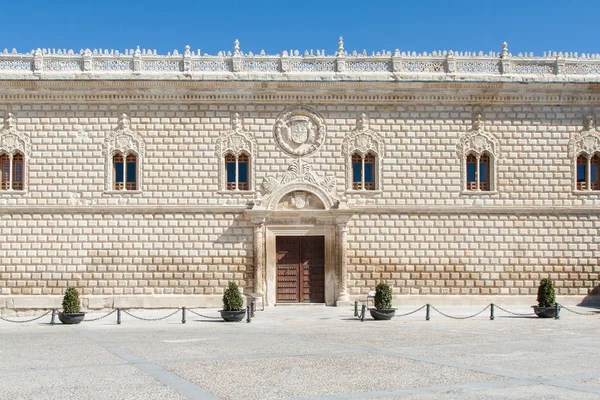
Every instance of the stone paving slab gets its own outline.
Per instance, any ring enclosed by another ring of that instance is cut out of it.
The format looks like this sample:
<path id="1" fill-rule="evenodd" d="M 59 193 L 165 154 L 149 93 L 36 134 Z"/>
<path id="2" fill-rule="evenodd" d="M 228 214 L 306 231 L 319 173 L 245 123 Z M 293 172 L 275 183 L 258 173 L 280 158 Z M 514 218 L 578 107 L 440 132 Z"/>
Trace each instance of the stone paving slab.
<path id="1" fill-rule="evenodd" d="M 430 321 L 425 321 L 423 313 L 381 322 L 368 319 L 361 323 L 349 308 L 311 307 L 274 307 L 258 313 L 252 323 L 231 324 L 190 315 L 186 324 L 181 324 L 181 313 L 160 321 L 143 321 L 123 315 L 122 325 L 116 325 L 116 316 L 75 326 L 50 325 L 44 320 L 28 324 L 12 324 L 0 320 L 0 398 L 83 399 L 87 398 L 168 399 L 282 399 L 286 398 L 353 399 L 399 398 L 407 399 L 588 399 L 600 397 L 600 372 L 596 366 L 600 355 L 600 342 L 596 333 L 600 316 L 580 316 L 563 312 L 560 320 L 499 316 L 492 322 L 486 314 L 465 320 L 450 319 L 433 313 Z M 465 316 L 480 311 L 481 307 L 447 307 L 442 310 L 447 314 Z M 144 318 L 159 318 L 173 312 L 168 310 L 135 310 L 134 314 Z M 204 315 L 217 316 L 217 309 L 200 310 Z M 525 307 L 514 311 L 529 312 Z M 89 318 L 103 315 L 95 312 Z"/>
<path id="2" fill-rule="evenodd" d="M 60 368 L 54 369 L 42 368 L 25 371 L 16 371 L 10 372 L 0 371 L 1 381 L 0 386 L 3 399 L 98 399 L 109 400 L 132 399 L 181 400 L 187 398 L 172 389 L 156 382 L 153 378 L 142 372 L 134 366 L 124 365 L 112 365 L 110 366 L 80 366 L 76 368 Z"/>
<path id="3" fill-rule="evenodd" d="M 368 392 L 379 389 L 386 389 L 429 386 L 439 381 L 455 384 L 496 380 L 499 378 L 492 375 L 453 368 L 378 354 L 358 353 L 326 354 L 278 357 L 273 357 L 266 363 L 261 359 L 190 363 L 181 363 L 159 364 L 164 368 L 196 384 L 204 384 L 207 389 L 224 399 L 276 399 L 301 396 L 320 396 L 332 394 Z M 222 371 L 235 371 L 235 385 L 229 385 L 230 376 L 224 375 Z"/>

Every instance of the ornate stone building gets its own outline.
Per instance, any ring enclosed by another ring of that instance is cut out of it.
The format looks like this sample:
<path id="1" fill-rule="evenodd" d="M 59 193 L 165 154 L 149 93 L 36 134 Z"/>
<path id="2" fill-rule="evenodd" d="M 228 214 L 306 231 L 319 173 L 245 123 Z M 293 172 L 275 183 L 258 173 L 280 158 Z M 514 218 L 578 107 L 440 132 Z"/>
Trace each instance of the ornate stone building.
<path id="1" fill-rule="evenodd" d="M 397 51 L 372 54 L 347 53 L 340 39 L 338 53 L 285 51 L 275 56 L 242 52 L 237 41 L 233 52 L 210 56 L 189 50 L 164 56 L 150 50 L 94 51 L 37 50 L 27 54 L 0 53 L 0 108 L 5 124 L 0 133 L 0 308 L 17 309 L 56 306 L 66 286 L 76 286 L 84 294 L 84 307 L 133 306 L 217 306 L 228 279 L 238 281 L 246 292 L 264 292 L 267 304 L 311 302 L 341 305 L 363 296 L 382 279 L 392 284 L 397 303 L 424 302 L 423 296 L 436 296 L 432 301 L 484 302 L 497 295 L 532 303 L 540 278 L 554 278 L 562 303 L 583 301 L 598 284 L 600 180 L 600 136 L 594 125 L 600 105 L 600 56 L 583 54 L 510 55 L 505 44 L 499 54 L 437 52 L 419 55 Z"/>

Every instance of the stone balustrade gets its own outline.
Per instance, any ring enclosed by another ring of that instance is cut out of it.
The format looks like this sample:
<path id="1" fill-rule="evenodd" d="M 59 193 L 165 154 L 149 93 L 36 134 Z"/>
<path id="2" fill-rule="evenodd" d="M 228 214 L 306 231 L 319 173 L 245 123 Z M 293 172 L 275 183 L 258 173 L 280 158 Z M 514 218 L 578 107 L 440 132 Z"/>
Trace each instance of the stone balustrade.
<path id="1" fill-rule="evenodd" d="M 478 53 L 470 52 L 437 51 L 419 54 L 413 52 L 387 51 L 373 52 L 369 56 L 366 51 L 349 53 L 344 50 L 342 37 L 335 55 L 327 55 L 324 50 L 310 51 L 287 50 L 278 55 L 266 55 L 263 50 L 258 54 L 242 52 L 236 40 L 233 52 L 220 52 L 216 55 L 202 54 L 200 50 L 193 52 L 188 45 L 181 55 L 177 50 L 166 55 L 158 55 L 156 50 L 133 49 L 122 52 L 111 50 L 82 50 L 77 54 L 73 50 L 39 49 L 23 54 L 16 51 L 0 53 L 0 79 L 41 79 L 86 79 L 90 76 L 109 79 L 117 77 L 132 79 L 177 79 L 188 77 L 197 79 L 276 80 L 390 80 L 407 79 L 429 81 L 459 80 L 524 81 L 592 81 L 600 78 L 600 54 L 588 54 L 545 52 L 542 56 L 535 56 L 531 53 L 511 55 L 505 42 L 501 52 Z"/>

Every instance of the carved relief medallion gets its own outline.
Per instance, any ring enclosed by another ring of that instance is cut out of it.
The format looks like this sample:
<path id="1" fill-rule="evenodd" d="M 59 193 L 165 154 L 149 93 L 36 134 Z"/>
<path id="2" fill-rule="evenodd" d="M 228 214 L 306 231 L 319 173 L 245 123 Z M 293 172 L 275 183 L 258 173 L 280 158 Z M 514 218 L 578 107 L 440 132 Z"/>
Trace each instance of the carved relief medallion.
<path id="1" fill-rule="evenodd" d="M 284 111 L 278 118 L 275 124 L 274 133 L 276 141 L 279 146 L 286 154 L 297 157 L 305 156 L 313 153 L 324 143 L 326 130 L 325 125 L 322 118 L 313 111 L 304 107 L 299 107 Z"/>

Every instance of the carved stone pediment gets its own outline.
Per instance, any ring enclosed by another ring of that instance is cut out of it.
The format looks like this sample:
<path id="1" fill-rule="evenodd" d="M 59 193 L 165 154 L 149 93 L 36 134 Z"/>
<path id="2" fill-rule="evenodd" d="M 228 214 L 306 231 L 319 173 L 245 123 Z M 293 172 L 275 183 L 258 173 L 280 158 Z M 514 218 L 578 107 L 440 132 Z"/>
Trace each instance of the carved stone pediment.
<path id="1" fill-rule="evenodd" d="M 600 135 L 594 127 L 593 119 L 591 116 L 587 116 L 584 120 L 584 129 L 573 135 L 569 143 L 569 157 L 574 158 L 581 154 L 583 154 L 589 157 L 596 152 L 600 152 Z"/>
<path id="2" fill-rule="evenodd" d="M 457 154 L 460 159 L 463 159 L 467 154 L 472 153 L 479 155 L 483 154 L 485 152 L 496 159 L 499 158 L 499 143 L 495 136 L 488 132 L 484 131 L 483 121 L 481 115 L 474 116 L 472 129 L 461 136 L 457 145 Z"/>
<path id="3" fill-rule="evenodd" d="M 114 152 L 118 151 L 123 153 L 134 152 L 141 157 L 145 150 L 145 144 L 140 135 L 131 129 L 129 117 L 125 114 L 122 114 L 119 119 L 117 128 L 108 134 L 103 145 L 103 157 L 111 157 Z"/>
<path id="4" fill-rule="evenodd" d="M 379 134 L 370 128 L 370 123 L 368 117 L 363 113 L 358 117 L 356 128 L 344 138 L 342 145 L 343 153 L 346 158 L 356 152 L 360 153 L 362 155 L 371 152 L 380 159 L 383 157 L 384 149 L 383 140 Z"/>
<path id="5" fill-rule="evenodd" d="M 303 191 L 295 191 L 290 193 L 281 198 L 281 199 L 275 208 L 277 210 L 322 210 L 326 208 L 323 203 L 318 197 L 311 193 Z"/>
<path id="6" fill-rule="evenodd" d="M 310 183 L 320 187 L 327 192 L 333 194 L 336 184 L 335 177 L 332 176 L 323 178 L 319 177 L 317 173 L 313 171 L 311 165 L 300 159 L 299 159 L 292 162 L 285 173 L 280 174 L 276 177 L 266 177 L 261 186 L 261 191 L 264 199 L 274 192 L 275 190 L 283 185 L 295 183 Z"/>
<path id="7" fill-rule="evenodd" d="M 334 176 L 322 177 L 312 170 L 312 166 L 301 159 L 297 159 L 291 163 L 286 171 L 274 177 L 270 176 L 264 179 L 260 188 L 260 203 L 267 208 L 273 209 L 279 205 L 280 200 L 287 202 L 297 209 L 301 209 L 300 205 L 305 206 L 307 201 L 311 204 L 318 204 L 317 200 L 323 205 L 323 209 L 327 209 L 333 207 L 337 202 L 337 197 L 335 196 L 336 180 Z M 282 198 L 298 191 L 303 192 L 308 192 L 314 196 L 310 199 L 300 194 L 293 196 L 293 203 L 288 202 L 292 200 L 286 197 L 285 201 Z"/>
<path id="8" fill-rule="evenodd" d="M 256 142 L 251 133 L 243 130 L 241 119 L 238 113 L 235 113 L 232 118 L 231 125 L 231 129 L 221 133 L 217 141 L 216 157 L 222 157 L 229 152 L 235 155 L 239 155 L 244 152 L 253 157 L 256 146 Z"/>
<path id="9" fill-rule="evenodd" d="M 14 154 L 18 151 L 25 155 L 28 158 L 31 154 L 31 149 L 29 137 L 16 129 L 16 120 L 10 112 L 4 122 L 4 126 L 0 131 L 0 152 L 4 152 L 10 154 Z"/>

